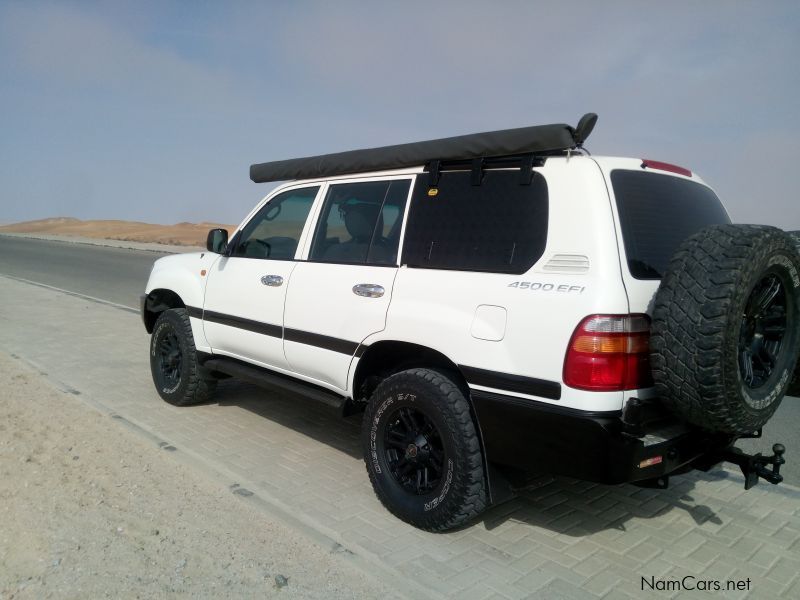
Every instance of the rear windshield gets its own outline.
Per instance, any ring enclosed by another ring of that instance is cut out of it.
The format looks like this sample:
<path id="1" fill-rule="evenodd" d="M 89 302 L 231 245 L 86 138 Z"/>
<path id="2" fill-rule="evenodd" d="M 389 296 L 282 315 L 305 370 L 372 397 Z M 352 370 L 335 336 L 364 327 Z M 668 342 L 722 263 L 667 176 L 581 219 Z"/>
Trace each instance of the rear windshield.
<path id="1" fill-rule="evenodd" d="M 618 208 L 629 271 L 635 279 L 660 279 L 666 270 L 671 258 L 683 240 L 709 225 L 731 223 L 729 218 L 718 198 L 711 189 L 701 184 L 676 177 L 649 172 L 628 170 L 615 170 L 610 174 Z"/>

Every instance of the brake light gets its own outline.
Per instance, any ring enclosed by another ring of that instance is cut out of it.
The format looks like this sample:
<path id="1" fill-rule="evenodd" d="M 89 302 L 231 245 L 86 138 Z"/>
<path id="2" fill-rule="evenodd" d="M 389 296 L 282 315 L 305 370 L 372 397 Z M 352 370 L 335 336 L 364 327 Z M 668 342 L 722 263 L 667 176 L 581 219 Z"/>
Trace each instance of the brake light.
<path id="1" fill-rule="evenodd" d="M 685 168 L 673 164 L 657 161 L 646 159 L 642 159 L 641 168 L 650 168 L 680 174 L 688 177 L 692 177 L 692 172 Z"/>
<path id="2" fill-rule="evenodd" d="M 643 314 L 625 315 L 591 315 L 582 320 L 572 335 L 566 355 L 563 374 L 564 382 L 567 386 L 579 389 L 595 391 L 619 391 L 649 387 L 653 385 L 649 361 L 650 318 Z"/>

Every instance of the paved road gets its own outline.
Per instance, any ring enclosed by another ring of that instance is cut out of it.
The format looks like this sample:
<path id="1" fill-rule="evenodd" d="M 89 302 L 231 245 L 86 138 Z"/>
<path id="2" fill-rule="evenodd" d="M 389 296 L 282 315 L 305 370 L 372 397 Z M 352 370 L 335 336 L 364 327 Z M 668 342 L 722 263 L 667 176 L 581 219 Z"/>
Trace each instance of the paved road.
<path id="1" fill-rule="evenodd" d="M 128 249 L 13 237 L 0 235 L 0 273 L 95 297 L 115 303 L 138 309 L 138 297 L 143 291 L 153 263 L 156 259 L 166 255 L 161 253 Z"/>
<path id="2" fill-rule="evenodd" d="M 135 314 L 0 277 L 0 350 L 30 362 L 65 390 L 113 415 L 117 422 L 135 429 L 177 458 L 206 471 L 240 497 L 245 497 L 309 533 L 316 542 L 355 559 L 382 579 L 393 577 L 392 587 L 410 597 L 497 598 L 558 597 L 573 600 L 598 597 L 631 599 L 642 596 L 642 577 L 653 577 L 662 582 L 688 577 L 724 580 L 753 578 L 751 598 L 800 598 L 800 489 L 762 485 L 745 493 L 740 476 L 724 470 L 678 476 L 669 490 L 650 490 L 629 486 L 602 486 L 561 478 L 492 509 L 473 525 L 448 535 L 425 534 L 395 519 L 380 506 L 369 485 L 360 455 L 359 417 L 341 418 L 327 406 L 286 397 L 232 381 L 222 382 L 213 402 L 182 409 L 161 402 L 150 381 L 147 356 L 148 338 Z M 93 248 L 82 255 L 82 268 L 60 262 L 70 282 L 84 281 L 92 295 L 114 300 L 101 292 L 112 288 L 123 294 L 138 293 L 147 274 L 125 277 L 127 262 L 113 268 L 115 250 Z M 27 245 L 29 256 L 15 262 L 13 253 L 6 251 L 0 274 L 14 267 L 18 278 L 52 277 L 45 249 L 42 263 L 29 264 L 36 251 Z M 788 401 L 774 424 L 782 428 L 795 406 Z M 94 259 L 109 263 L 103 276 L 92 277 Z"/>

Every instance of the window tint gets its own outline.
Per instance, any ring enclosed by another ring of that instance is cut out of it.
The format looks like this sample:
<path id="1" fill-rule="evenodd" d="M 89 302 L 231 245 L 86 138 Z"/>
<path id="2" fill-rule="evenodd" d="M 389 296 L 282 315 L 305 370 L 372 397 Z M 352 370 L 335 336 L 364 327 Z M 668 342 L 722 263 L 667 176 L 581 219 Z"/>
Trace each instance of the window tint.
<path id="1" fill-rule="evenodd" d="M 349 183 L 333 185 L 329 189 L 312 246 L 310 259 L 327 262 L 391 265 L 396 264 L 402 219 L 410 185 L 410 179 L 388 181 Z"/>
<path id="2" fill-rule="evenodd" d="M 471 185 L 471 172 L 442 172 L 437 188 L 429 188 L 426 174 L 419 177 L 413 194 L 404 243 L 403 263 L 413 267 L 481 271 L 523 274 L 541 257 L 546 244 L 548 216 L 548 195 L 546 182 L 541 174 L 535 172 L 531 185 L 521 185 L 519 170 L 487 170 L 480 185 Z"/>
<path id="3" fill-rule="evenodd" d="M 244 227 L 234 250 L 233 256 L 262 259 L 289 260 L 294 258 L 299 240 L 308 215 L 319 188 L 319 186 L 286 191 L 270 200 Z"/>
<path id="4" fill-rule="evenodd" d="M 718 198 L 711 189 L 701 184 L 677 177 L 649 172 L 629 170 L 615 170 L 610 174 L 618 208 L 629 271 L 635 279 L 658 279 L 662 277 L 673 255 L 682 241 L 708 225 L 731 223 Z"/>

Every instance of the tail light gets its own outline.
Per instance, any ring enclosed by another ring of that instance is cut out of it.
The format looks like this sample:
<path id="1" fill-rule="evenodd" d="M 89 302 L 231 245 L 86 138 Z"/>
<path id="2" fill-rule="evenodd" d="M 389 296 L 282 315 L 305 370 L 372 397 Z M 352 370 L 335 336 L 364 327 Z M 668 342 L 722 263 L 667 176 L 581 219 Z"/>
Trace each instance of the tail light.
<path id="1" fill-rule="evenodd" d="M 643 388 L 653 385 L 649 361 L 650 320 L 648 316 L 643 314 L 625 315 L 589 315 L 579 324 L 571 338 L 564 363 L 564 383 L 573 388 L 595 391 L 618 391 Z"/>

